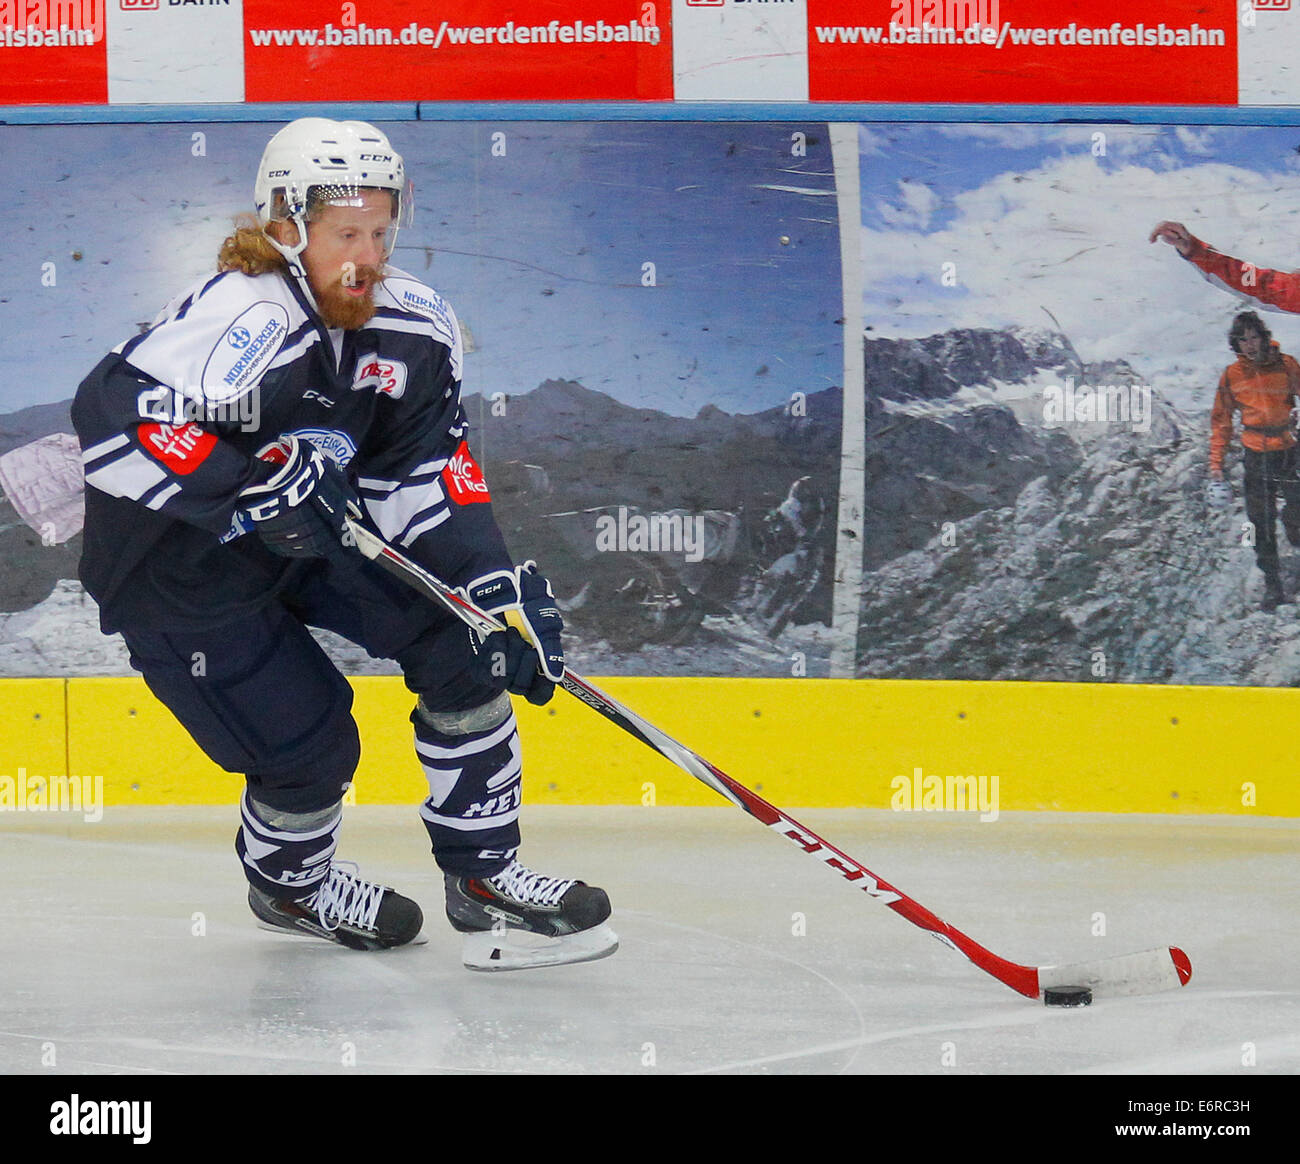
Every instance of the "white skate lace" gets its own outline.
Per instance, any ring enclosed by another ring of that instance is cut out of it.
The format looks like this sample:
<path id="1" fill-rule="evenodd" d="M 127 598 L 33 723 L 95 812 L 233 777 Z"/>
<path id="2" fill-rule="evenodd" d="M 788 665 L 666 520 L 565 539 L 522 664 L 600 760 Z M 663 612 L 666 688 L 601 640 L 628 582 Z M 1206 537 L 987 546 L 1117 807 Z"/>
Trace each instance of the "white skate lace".
<path id="1" fill-rule="evenodd" d="M 500 873 L 488 879 L 488 883 L 506 895 L 521 903 L 545 906 L 556 906 L 567 890 L 576 883 L 574 879 L 548 877 L 530 870 L 515 861 Z"/>
<path id="2" fill-rule="evenodd" d="M 322 926 L 328 930 L 335 930 L 342 924 L 374 931 L 376 927 L 376 915 L 387 887 L 367 881 L 356 875 L 357 866 L 346 862 L 332 863 L 327 880 L 308 902 L 309 907 L 314 908 Z"/>

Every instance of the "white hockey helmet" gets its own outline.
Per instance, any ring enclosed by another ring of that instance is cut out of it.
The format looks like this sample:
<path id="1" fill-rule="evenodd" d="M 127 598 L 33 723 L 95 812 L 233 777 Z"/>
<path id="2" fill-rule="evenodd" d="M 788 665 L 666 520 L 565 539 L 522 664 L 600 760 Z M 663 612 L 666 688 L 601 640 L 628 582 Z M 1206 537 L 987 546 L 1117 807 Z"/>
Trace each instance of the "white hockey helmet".
<path id="1" fill-rule="evenodd" d="M 366 122 L 307 117 L 290 122 L 269 140 L 259 164 L 254 193 L 255 208 L 263 231 L 272 220 L 289 220 L 297 227 L 298 243 L 289 247 L 268 234 L 269 241 L 286 258 L 295 274 L 303 275 L 299 257 L 307 244 L 308 216 L 321 205 L 355 205 L 361 189 L 387 189 L 394 194 L 394 219 L 386 250 L 391 255 L 399 226 L 409 225 L 413 211 L 413 193 L 401 157 L 393 148 L 384 133 Z"/>

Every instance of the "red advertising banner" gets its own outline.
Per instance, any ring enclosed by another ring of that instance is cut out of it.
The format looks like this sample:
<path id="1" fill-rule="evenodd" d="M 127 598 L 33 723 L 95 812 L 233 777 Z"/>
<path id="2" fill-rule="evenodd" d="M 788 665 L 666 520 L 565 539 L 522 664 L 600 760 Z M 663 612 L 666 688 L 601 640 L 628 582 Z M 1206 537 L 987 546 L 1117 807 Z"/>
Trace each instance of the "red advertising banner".
<path id="1" fill-rule="evenodd" d="M 104 104 L 108 98 L 105 5 L 118 0 L 0 0 L 0 104 Z"/>
<path id="2" fill-rule="evenodd" d="M 1292 0 L 1094 0 L 1084 8 L 1072 0 L 465 0 L 433 6 L 425 0 L 48 0 L 0 0 L 0 105 L 341 101 L 632 101 L 788 99 L 828 102 L 1199 105 L 1294 104 L 1297 84 L 1289 76 L 1300 27 L 1292 25 Z M 673 4 L 683 42 L 674 61 Z"/>
<path id="3" fill-rule="evenodd" d="M 810 100 L 977 103 L 1236 104 L 1238 99 L 1236 0 L 1147 0 L 1094 0 L 1083 6 L 1072 0 L 808 0 Z"/>
<path id="4" fill-rule="evenodd" d="M 248 101 L 355 100 L 672 100 L 673 91 L 670 0 L 461 0 L 457 5 L 429 5 L 426 0 L 308 0 L 288 6 L 278 0 L 244 0 L 245 97 Z"/>

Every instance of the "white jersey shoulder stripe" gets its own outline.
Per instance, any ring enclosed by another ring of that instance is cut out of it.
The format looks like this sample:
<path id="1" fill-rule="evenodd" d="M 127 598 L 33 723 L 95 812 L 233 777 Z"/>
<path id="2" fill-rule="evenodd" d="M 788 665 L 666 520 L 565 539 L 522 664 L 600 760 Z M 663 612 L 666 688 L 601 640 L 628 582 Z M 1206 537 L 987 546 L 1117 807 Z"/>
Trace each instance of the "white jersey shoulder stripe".
<path id="1" fill-rule="evenodd" d="M 321 338 L 319 332 L 313 328 L 303 334 L 301 338 L 290 345 L 282 348 L 270 362 L 267 367 L 267 371 L 290 364 L 303 356 L 314 346 L 321 343 Z"/>
<path id="2" fill-rule="evenodd" d="M 85 475 L 88 484 L 112 496 L 138 500 L 151 489 L 167 479 L 165 471 L 141 452 L 134 450 Z"/>
<path id="3" fill-rule="evenodd" d="M 363 494 L 363 501 L 368 512 L 385 538 L 394 540 L 407 531 L 412 522 L 429 511 L 446 506 L 446 495 L 439 480 L 435 478 L 428 482 L 396 489 L 382 497 L 374 497 Z"/>
<path id="4" fill-rule="evenodd" d="M 82 463 L 87 466 L 104 456 L 130 443 L 129 438 L 124 434 L 118 434 L 82 450 Z"/>
<path id="5" fill-rule="evenodd" d="M 173 482 L 165 488 L 159 491 L 145 503 L 147 508 L 159 511 L 166 502 L 181 491 L 181 484 Z"/>
<path id="6" fill-rule="evenodd" d="M 423 320 L 410 320 L 376 315 L 366 324 L 366 328 L 393 332 L 420 335 L 435 339 L 447 346 L 450 352 L 450 361 L 453 375 L 458 382 L 462 378 L 461 346 L 458 337 L 453 341 L 448 339 L 437 327 Z"/>
<path id="7" fill-rule="evenodd" d="M 193 290 L 194 298 L 186 305 L 184 296 L 174 311 L 124 352 L 129 362 L 148 377 L 170 387 L 188 399 L 205 406 L 226 404 L 243 396 L 256 386 L 288 339 L 308 318 L 282 277 L 274 273 L 253 277 L 230 271 Z"/>
<path id="8" fill-rule="evenodd" d="M 450 508 L 442 508 L 432 516 L 410 527 L 399 540 L 399 544 L 406 548 L 411 547 L 420 536 L 451 518 Z"/>
<path id="9" fill-rule="evenodd" d="M 461 369 L 464 352 L 461 332 L 454 311 L 440 294 L 405 271 L 389 267 L 384 281 L 376 293 L 375 298 L 377 307 L 391 307 L 428 321 L 432 325 L 434 334 L 451 348 L 452 367 L 458 380 L 461 376 Z M 383 326 L 393 330 L 415 330 L 398 327 L 401 321 L 378 316 L 370 322 L 372 326 Z"/>

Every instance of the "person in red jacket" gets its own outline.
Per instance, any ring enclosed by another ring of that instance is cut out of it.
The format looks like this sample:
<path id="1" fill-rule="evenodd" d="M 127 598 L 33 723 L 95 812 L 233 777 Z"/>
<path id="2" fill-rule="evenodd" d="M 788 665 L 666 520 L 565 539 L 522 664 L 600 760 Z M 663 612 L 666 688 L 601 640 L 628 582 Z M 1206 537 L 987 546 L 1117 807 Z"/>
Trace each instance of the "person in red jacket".
<path id="1" fill-rule="evenodd" d="M 1207 280 L 1229 291 L 1255 299 L 1261 303 L 1290 313 L 1300 313 L 1300 272 L 1283 272 L 1259 267 L 1254 264 L 1221 253 L 1190 233 L 1182 223 L 1160 222 L 1152 231 L 1149 241 L 1164 241 L 1173 246 L 1181 256 L 1196 266 Z"/>
<path id="2" fill-rule="evenodd" d="M 1278 565 L 1276 530 L 1276 502 L 1283 499 L 1282 523 L 1289 543 L 1300 546 L 1300 479 L 1290 413 L 1300 391 L 1300 366 L 1293 358 L 1282 353 L 1258 314 L 1244 311 L 1235 318 L 1228 339 L 1238 359 L 1223 372 L 1212 413 L 1210 453 L 1211 497 L 1229 495 L 1222 471 L 1224 450 L 1231 439 L 1234 412 L 1241 412 L 1245 499 L 1248 518 L 1254 526 L 1256 561 L 1266 578 L 1265 609 L 1272 609 L 1285 600 Z M 1191 234 L 1183 224 L 1166 221 L 1155 226 L 1149 240 L 1169 243 L 1210 282 L 1280 310 L 1300 314 L 1300 272 L 1282 272 L 1266 268 L 1223 254 Z"/>

